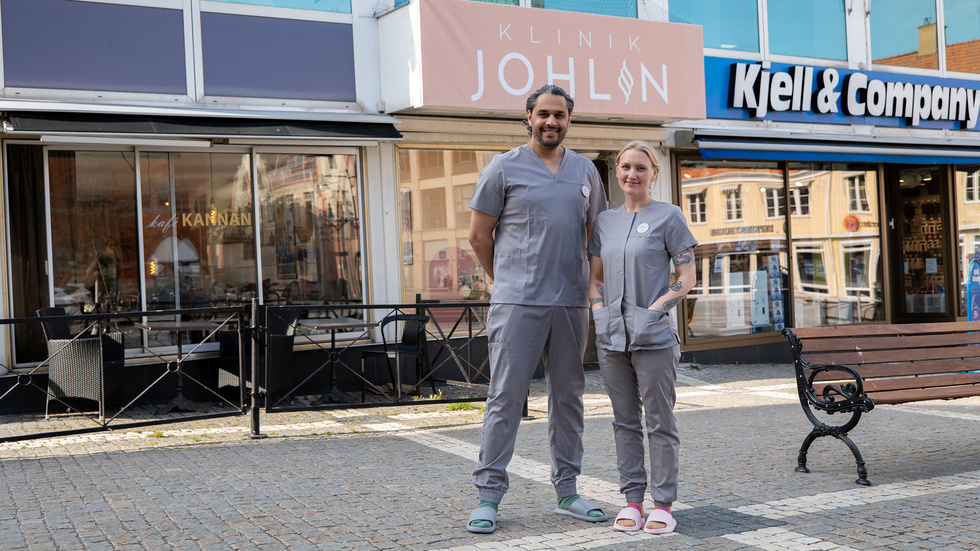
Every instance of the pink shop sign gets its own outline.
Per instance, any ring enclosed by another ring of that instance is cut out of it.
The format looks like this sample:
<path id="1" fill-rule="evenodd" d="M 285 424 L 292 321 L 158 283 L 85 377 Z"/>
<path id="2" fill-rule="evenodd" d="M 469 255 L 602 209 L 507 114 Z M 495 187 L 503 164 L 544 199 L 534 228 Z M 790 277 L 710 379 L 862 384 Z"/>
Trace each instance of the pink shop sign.
<path id="1" fill-rule="evenodd" d="M 425 107 L 488 109 L 520 109 L 528 94 L 544 84 L 555 84 L 567 90 L 576 101 L 575 111 L 581 113 L 674 119 L 705 118 L 705 104 L 702 35 L 700 26 L 510 6 L 460 0 L 420 0 L 422 100 Z"/>

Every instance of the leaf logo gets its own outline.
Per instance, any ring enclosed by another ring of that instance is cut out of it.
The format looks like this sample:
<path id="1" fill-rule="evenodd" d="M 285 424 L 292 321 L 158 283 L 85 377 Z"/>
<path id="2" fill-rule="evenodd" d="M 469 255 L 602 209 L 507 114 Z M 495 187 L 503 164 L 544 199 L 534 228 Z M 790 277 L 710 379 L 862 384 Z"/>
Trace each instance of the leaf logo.
<path id="1" fill-rule="evenodd" d="M 634 80 L 626 65 L 626 61 L 624 59 L 618 82 L 619 86 L 624 95 L 626 100 L 625 103 L 628 104 L 632 88 L 634 84 Z"/>

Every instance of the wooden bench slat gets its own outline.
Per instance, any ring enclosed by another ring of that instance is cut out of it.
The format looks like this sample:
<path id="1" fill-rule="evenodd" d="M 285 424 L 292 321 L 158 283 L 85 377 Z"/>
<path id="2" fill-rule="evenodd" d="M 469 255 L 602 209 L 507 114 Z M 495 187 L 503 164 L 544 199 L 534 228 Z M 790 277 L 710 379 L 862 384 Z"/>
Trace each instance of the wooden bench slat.
<path id="1" fill-rule="evenodd" d="M 871 397 L 877 392 L 904 390 L 927 389 L 946 387 L 951 389 L 961 385 L 973 385 L 980 384 L 980 373 L 964 373 L 959 374 L 927 375 L 919 377 L 901 377 L 897 378 L 863 381 L 864 391 Z M 814 388 L 819 394 L 826 384 L 815 384 Z"/>
<path id="2" fill-rule="evenodd" d="M 963 333 L 946 333 L 927 335 L 916 335 L 868 337 L 839 337 L 831 339 L 808 339 L 803 346 L 803 353 L 808 355 L 821 352 L 882 350 L 923 347 L 935 347 L 980 344 L 980 330 Z"/>
<path id="3" fill-rule="evenodd" d="M 980 357 L 969 360 L 954 360 L 927 362 L 909 363 L 878 364 L 858 366 L 852 366 L 861 376 L 865 380 L 880 378 L 897 377 L 919 375 L 928 375 L 944 373 L 957 373 L 980 370 Z M 841 380 L 840 372 L 831 371 L 819 373 L 814 377 L 815 382 Z"/>
<path id="4" fill-rule="evenodd" d="M 854 352 L 815 353 L 804 353 L 805 358 L 814 365 L 830 363 L 848 365 L 854 367 L 867 364 L 954 359 L 980 358 L 980 347 L 964 346 L 960 347 L 925 348 L 894 350 L 877 350 Z"/>
<path id="5" fill-rule="evenodd" d="M 980 385 L 962 385 L 964 386 L 927 389 L 907 390 L 875 393 L 870 395 L 876 404 L 895 404 L 908 402 L 938 399 L 950 399 L 975 396 L 980 395 Z"/>
<path id="6" fill-rule="evenodd" d="M 906 324 L 876 325 L 856 325 L 798 328 L 791 329 L 801 340 L 807 340 L 815 338 L 821 338 L 847 336 L 913 335 L 974 331 L 980 331 L 980 321 L 973 322 L 949 322 Z"/>

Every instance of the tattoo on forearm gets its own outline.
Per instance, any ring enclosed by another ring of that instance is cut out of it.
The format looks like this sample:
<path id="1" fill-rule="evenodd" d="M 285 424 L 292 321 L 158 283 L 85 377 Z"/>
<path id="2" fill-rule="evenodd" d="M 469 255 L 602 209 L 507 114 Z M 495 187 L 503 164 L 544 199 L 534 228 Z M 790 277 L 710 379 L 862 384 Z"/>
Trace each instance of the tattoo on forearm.
<path id="1" fill-rule="evenodd" d="M 601 282 L 595 282 L 595 287 L 599 295 L 599 296 L 601 302 L 604 298 L 604 284 Z"/>
<path id="2" fill-rule="evenodd" d="M 669 286 L 669 290 L 677 292 L 679 292 L 682 290 L 683 286 L 682 282 L 678 279 L 677 279 Z"/>
<path id="3" fill-rule="evenodd" d="M 693 263 L 693 252 L 690 247 L 674 256 L 673 260 L 675 267 L 678 267 L 685 264 Z"/>
<path id="4" fill-rule="evenodd" d="M 594 306 L 595 305 L 604 303 L 603 298 L 599 297 L 594 297 L 590 298 L 590 305 Z"/>
<path id="5" fill-rule="evenodd" d="M 666 313 L 680 302 L 684 297 L 676 297 L 678 298 L 671 299 L 664 302 L 662 306 L 664 313 Z"/>

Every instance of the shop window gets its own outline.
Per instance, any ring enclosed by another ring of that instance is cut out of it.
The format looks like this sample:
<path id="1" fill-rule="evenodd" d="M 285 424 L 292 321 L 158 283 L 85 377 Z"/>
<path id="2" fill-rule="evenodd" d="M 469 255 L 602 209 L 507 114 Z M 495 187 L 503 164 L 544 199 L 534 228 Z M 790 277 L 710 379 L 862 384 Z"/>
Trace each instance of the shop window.
<path id="1" fill-rule="evenodd" d="M 976 0 L 943 0 L 946 67 L 948 71 L 980 74 L 980 28 L 980 19 Z"/>
<path id="2" fill-rule="evenodd" d="M 845 6 L 840 0 L 811 0 L 804 2 L 796 0 L 766 0 L 769 35 L 769 49 L 771 54 L 829 59 L 845 61 L 847 57 L 846 44 Z"/>
<path id="3" fill-rule="evenodd" d="M 742 221 L 742 208 L 741 189 L 738 185 L 723 190 L 725 201 L 725 217 L 726 221 Z"/>
<path id="4" fill-rule="evenodd" d="M 766 218 L 772 218 L 785 217 L 786 213 L 785 193 L 782 187 L 770 187 L 768 188 L 762 188 L 762 192 L 765 196 L 766 210 Z"/>
<path id="5" fill-rule="evenodd" d="M 848 207 L 849 212 L 856 213 L 865 213 L 869 212 L 869 206 L 867 190 L 865 182 L 865 176 L 862 174 L 858 175 L 845 177 L 846 186 L 849 200 Z"/>
<path id="6" fill-rule="evenodd" d="M 693 193 L 688 195 L 688 201 L 689 219 L 692 224 L 702 224 L 706 222 L 706 189 L 698 193 Z"/>
<path id="7" fill-rule="evenodd" d="M 868 273 L 869 261 L 871 257 L 871 245 L 869 241 L 864 243 L 845 244 L 842 246 L 843 252 L 843 266 L 846 271 L 845 284 L 846 293 L 850 296 L 857 296 L 870 297 L 872 293 L 871 280 Z"/>
<path id="8" fill-rule="evenodd" d="M 932 0 L 892 0 L 887 3 L 874 4 L 869 15 L 870 27 L 872 64 L 925 69 L 939 69 L 938 48 L 939 44 L 938 36 L 936 3 Z"/>
<path id="9" fill-rule="evenodd" d="M 405 188 L 401 188 L 399 199 L 401 225 L 400 229 L 402 240 L 403 260 L 403 264 L 410 265 L 414 262 L 413 232 L 412 209 L 412 196 L 411 189 Z"/>
<path id="10" fill-rule="evenodd" d="M 420 193 L 421 201 L 421 228 L 424 230 L 443 229 L 447 227 L 446 210 L 446 191 L 444 188 L 422 189 Z"/>
<path id="11" fill-rule="evenodd" d="M 790 192 L 792 200 L 792 215 L 796 217 L 803 216 L 809 216 L 810 212 L 810 186 L 807 184 L 801 184 L 797 183 L 791 188 Z"/>
<path id="12" fill-rule="evenodd" d="M 411 179 L 411 152 L 399 148 L 397 156 L 398 179 L 399 183 L 409 182 Z"/>
<path id="13" fill-rule="evenodd" d="M 256 159 L 259 181 L 260 209 L 262 285 L 267 297 L 266 303 L 305 304 L 358 304 L 362 302 L 363 267 L 360 245 L 362 224 L 359 214 L 360 195 L 356 155 L 313 155 L 259 154 Z M 311 193 L 312 219 L 308 225 L 301 214 L 304 208 L 301 201 Z"/>
<path id="14" fill-rule="evenodd" d="M 980 202 L 980 171 L 975 171 L 964 173 L 965 181 L 963 187 L 963 196 L 966 203 L 975 203 Z"/>
<path id="15" fill-rule="evenodd" d="M 457 185 L 453 187 L 455 211 L 455 219 L 456 227 L 461 228 L 468 228 L 471 216 L 470 210 L 468 205 L 475 189 L 475 184 L 466 184 L 464 185 Z"/>
<path id="16" fill-rule="evenodd" d="M 400 206 L 403 220 L 401 231 L 403 262 L 401 278 L 403 302 L 414 302 L 418 296 L 426 300 L 489 300 L 491 286 L 476 259 L 468 240 L 468 231 L 471 214 L 469 206 L 480 172 L 499 151 L 467 150 L 404 149 L 405 155 L 398 158 L 400 163 L 412 158 L 418 159 L 420 173 L 401 183 Z M 443 170 L 442 161 L 446 157 L 452 162 L 450 174 Z M 448 319 L 454 313 L 447 310 L 438 314 L 447 316 L 445 322 L 452 326 L 456 318 Z M 430 177 L 423 174 L 422 163 L 428 163 Z M 418 223 L 414 229 L 408 222 L 414 218 Z"/>
<path id="17" fill-rule="evenodd" d="M 790 185 L 790 224 L 793 240 L 792 323 L 798 327 L 838 325 L 881 320 L 884 316 L 881 288 L 879 209 L 875 195 L 866 193 L 868 188 L 875 189 L 878 169 L 873 165 L 837 163 L 790 163 L 788 174 Z M 810 216 L 812 211 L 831 215 Z"/>
<path id="18" fill-rule="evenodd" d="M 668 4 L 670 22 L 694 24 L 702 27 L 704 47 L 709 48 L 743 52 L 759 52 L 759 16 L 757 0 L 671 0 Z"/>
<path id="19" fill-rule="evenodd" d="M 256 284 L 255 237 L 251 193 L 251 166 L 248 154 L 143 152 L 140 156 L 141 190 L 140 206 L 144 226 L 141 237 L 145 256 L 143 268 L 146 284 L 147 309 L 189 308 L 238 304 L 258 295 Z M 296 197 L 296 226 L 305 226 L 307 222 L 303 207 L 302 194 Z M 292 164 L 288 170 L 302 173 L 308 167 Z"/>
<path id="20" fill-rule="evenodd" d="M 472 151 L 453 151 L 451 156 L 452 158 L 452 173 L 455 175 L 477 172 L 476 152 Z"/>
<path id="21" fill-rule="evenodd" d="M 423 150 L 418 152 L 417 157 L 419 168 L 419 175 L 420 179 L 440 178 L 445 175 L 444 162 L 444 155 L 443 151 Z"/>
<path id="22" fill-rule="evenodd" d="M 801 244 L 796 247 L 796 261 L 798 278 L 803 291 L 825 294 L 829 292 L 826 269 L 823 252 L 819 245 L 811 244 Z"/>
<path id="23" fill-rule="evenodd" d="M 687 296 L 686 340 L 690 342 L 702 339 L 778 331 L 784 327 L 787 254 L 784 223 L 766 218 L 765 195 L 754 190 L 770 188 L 781 188 L 784 176 L 776 163 L 759 162 L 682 160 L 678 169 L 689 219 L 708 195 L 725 202 L 726 215 L 701 216 L 702 223 L 688 225 L 699 243 L 694 251 L 699 283 Z M 744 218 L 740 224 L 729 224 L 729 213 Z M 744 195 L 740 193 L 742 187 L 753 191 Z"/>

